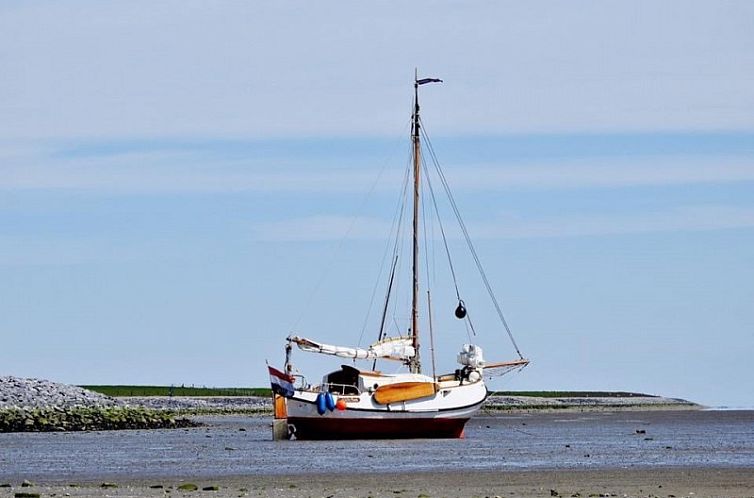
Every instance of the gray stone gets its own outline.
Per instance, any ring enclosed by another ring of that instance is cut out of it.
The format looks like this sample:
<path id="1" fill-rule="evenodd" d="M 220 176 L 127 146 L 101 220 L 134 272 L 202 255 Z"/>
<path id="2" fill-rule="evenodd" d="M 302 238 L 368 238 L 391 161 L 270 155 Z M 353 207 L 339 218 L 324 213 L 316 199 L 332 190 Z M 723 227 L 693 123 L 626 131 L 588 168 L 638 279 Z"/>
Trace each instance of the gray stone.
<path id="1" fill-rule="evenodd" d="M 28 410 L 38 408 L 49 408 L 53 407 L 63 409 L 77 407 L 102 407 L 119 406 L 123 403 L 113 398 L 78 387 L 41 379 L 27 378 L 21 378 L 10 376 L 1 376 L 0 381 L 0 409 L 17 409 Z"/>

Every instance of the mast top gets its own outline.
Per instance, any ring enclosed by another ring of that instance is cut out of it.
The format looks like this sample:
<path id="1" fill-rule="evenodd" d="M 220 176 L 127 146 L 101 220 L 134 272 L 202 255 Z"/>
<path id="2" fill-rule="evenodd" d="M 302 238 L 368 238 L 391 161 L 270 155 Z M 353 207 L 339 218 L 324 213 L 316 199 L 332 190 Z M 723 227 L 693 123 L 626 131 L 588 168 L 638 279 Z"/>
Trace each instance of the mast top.
<path id="1" fill-rule="evenodd" d="M 418 86 L 423 85 L 429 83 L 442 83 L 443 81 L 442 79 L 432 78 L 425 78 L 421 79 L 415 79 L 415 86 Z"/>

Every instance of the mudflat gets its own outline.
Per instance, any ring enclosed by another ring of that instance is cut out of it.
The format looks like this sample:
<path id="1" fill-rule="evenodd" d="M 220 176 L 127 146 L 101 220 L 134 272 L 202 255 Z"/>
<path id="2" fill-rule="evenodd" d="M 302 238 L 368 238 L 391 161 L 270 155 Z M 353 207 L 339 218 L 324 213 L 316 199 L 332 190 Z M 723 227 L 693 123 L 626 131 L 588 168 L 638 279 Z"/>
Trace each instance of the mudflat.
<path id="1" fill-rule="evenodd" d="M 754 496 L 754 468 L 654 468 L 632 469 L 519 471 L 456 471 L 452 469 L 430 472 L 408 473 L 363 473 L 355 466 L 338 474 L 226 476 L 214 478 L 188 479 L 163 478 L 144 481 L 116 480 L 47 485 L 40 483 L 27 487 L 0 488 L 0 496 L 13 496 L 17 493 L 37 493 L 41 496 L 91 497 L 96 496 L 128 497 L 209 496 L 221 498 L 232 497 L 386 497 L 396 498 L 411 497 L 596 497 L 600 496 L 689 498 L 710 497 L 746 498 Z"/>
<path id="2" fill-rule="evenodd" d="M 222 416 L 202 418 L 204 426 L 182 429 L 47 433 L 0 433 L 0 486 L 0 498 L 87 496 L 139 497 L 190 496 L 242 497 L 246 496 L 319 497 L 553 497 L 591 498 L 596 496 L 681 498 L 716 497 L 754 497 L 754 411 L 677 411 L 500 414 L 475 417 L 467 424 L 465 439 L 346 441 L 271 441 L 269 417 Z M 33 481 L 34 485 L 21 487 L 23 480 Z"/>

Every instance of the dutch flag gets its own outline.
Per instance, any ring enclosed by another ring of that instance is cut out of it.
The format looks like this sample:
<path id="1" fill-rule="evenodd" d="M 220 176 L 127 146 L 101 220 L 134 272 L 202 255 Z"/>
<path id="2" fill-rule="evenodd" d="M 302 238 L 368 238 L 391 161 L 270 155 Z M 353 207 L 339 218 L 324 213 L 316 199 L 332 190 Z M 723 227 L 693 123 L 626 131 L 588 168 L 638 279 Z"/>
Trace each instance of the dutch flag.
<path id="1" fill-rule="evenodd" d="M 295 391 L 294 386 L 295 379 L 291 376 L 280 371 L 268 365 L 269 372 L 272 391 L 277 394 L 287 398 L 293 397 Z"/>

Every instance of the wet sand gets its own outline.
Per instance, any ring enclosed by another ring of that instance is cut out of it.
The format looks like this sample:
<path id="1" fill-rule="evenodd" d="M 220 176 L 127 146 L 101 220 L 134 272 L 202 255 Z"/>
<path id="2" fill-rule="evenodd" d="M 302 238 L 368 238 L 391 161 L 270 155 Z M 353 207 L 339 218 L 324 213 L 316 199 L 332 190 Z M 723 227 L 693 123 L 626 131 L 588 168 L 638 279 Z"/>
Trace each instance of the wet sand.
<path id="1" fill-rule="evenodd" d="M 0 498 L 16 498 L 16 493 L 35 493 L 42 497 L 90 496 L 137 497 L 265 497 L 484 497 L 559 497 L 588 498 L 600 496 L 633 497 L 754 497 L 754 411 L 651 411 L 647 412 L 514 414 L 476 417 L 469 422 L 465 439 L 443 440 L 335 441 L 271 441 L 269 419 L 237 416 L 205 418 L 205 427 L 178 430 L 0 434 L 0 484 L 11 483 L 13 488 L 0 487 Z M 196 484 L 196 492 L 178 489 L 184 483 Z M 25 478 L 36 483 L 30 487 L 19 487 Z M 102 487 L 103 482 L 113 483 L 113 487 Z"/>
<path id="2" fill-rule="evenodd" d="M 723 469 L 693 468 L 621 469 L 545 471 L 456 471 L 380 474 L 360 474 L 357 467 L 340 474 L 239 476 L 193 479 L 174 479 L 166 478 L 143 481 L 116 480 L 107 482 L 118 487 L 102 487 L 103 481 L 48 485 L 38 483 L 31 487 L 20 488 L 18 483 L 14 483 L 14 488 L 0 488 L 0 497 L 13 497 L 17 492 L 38 493 L 42 496 L 75 497 L 105 496 L 120 497 L 210 496 L 219 498 L 232 497 L 390 497 L 394 498 L 411 497 L 595 497 L 599 496 L 688 498 L 711 497 L 745 498 L 754 496 L 754 468 Z M 179 486 L 187 483 L 197 485 L 198 491 L 180 491 Z"/>

